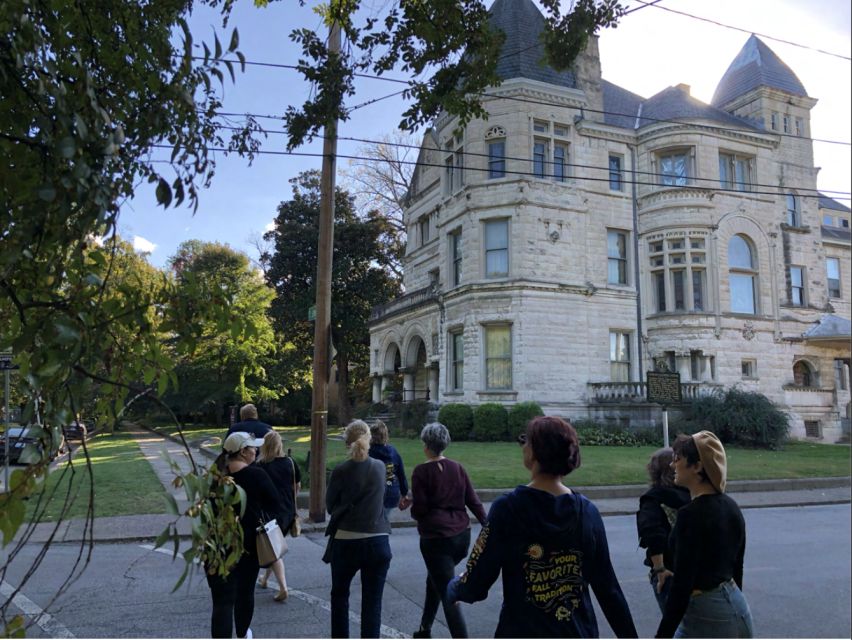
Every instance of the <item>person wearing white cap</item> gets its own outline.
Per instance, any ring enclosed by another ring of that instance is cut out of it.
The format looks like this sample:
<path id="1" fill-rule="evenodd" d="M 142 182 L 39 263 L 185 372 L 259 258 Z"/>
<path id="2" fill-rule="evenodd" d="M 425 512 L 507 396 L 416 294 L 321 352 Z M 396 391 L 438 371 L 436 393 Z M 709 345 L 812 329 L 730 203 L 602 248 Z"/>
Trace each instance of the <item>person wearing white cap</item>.
<path id="1" fill-rule="evenodd" d="M 223 445 L 223 451 L 216 463 L 246 492 L 245 512 L 241 518 L 244 551 L 237 564 L 226 578 L 206 574 L 212 598 L 211 638 L 231 638 L 234 627 L 238 638 L 252 638 L 250 626 L 254 610 L 254 592 L 259 570 L 256 542 L 256 528 L 266 520 L 265 516 L 274 516 L 278 507 L 277 491 L 266 472 L 252 464 L 263 441 L 246 432 L 236 432 L 228 435 Z"/>
<path id="2" fill-rule="evenodd" d="M 726 494 L 726 456 L 724 448 L 717 436 L 709 431 L 701 431 L 691 436 L 681 435 L 673 443 L 674 484 L 689 489 L 691 502 L 679 509 L 671 540 L 674 554 L 672 585 L 656 637 L 697 638 L 753 638 L 753 626 L 750 610 L 742 592 L 744 555 L 746 542 L 745 522 L 737 503 Z"/>

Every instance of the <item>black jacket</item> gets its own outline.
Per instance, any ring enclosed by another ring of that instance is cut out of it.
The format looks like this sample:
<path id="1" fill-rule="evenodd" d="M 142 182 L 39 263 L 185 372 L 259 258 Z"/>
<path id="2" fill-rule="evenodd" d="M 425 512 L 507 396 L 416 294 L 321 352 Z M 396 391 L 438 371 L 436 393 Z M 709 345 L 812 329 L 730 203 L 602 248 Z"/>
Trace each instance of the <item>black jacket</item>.
<path id="1" fill-rule="evenodd" d="M 639 540 L 639 546 L 646 549 L 645 565 L 652 567 L 651 556 L 660 554 L 664 555 L 664 564 L 669 570 L 673 570 L 673 559 L 672 552 L 669 542 L 669 536 L 675 524 L 678 510 L 690 502 L 690 494 L 686 488 L 676 487 L 654 487 L 648 490 L 640 499 L 640 507 L 636 514 L 636 521 Z"/>

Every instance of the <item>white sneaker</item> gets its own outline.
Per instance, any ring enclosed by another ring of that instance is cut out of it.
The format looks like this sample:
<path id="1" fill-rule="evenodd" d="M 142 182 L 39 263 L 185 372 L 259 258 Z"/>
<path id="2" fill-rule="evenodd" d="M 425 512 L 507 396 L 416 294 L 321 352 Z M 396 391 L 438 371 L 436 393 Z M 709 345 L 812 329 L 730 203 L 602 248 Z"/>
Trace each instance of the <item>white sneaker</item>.
<path id="1" fill-rule="evenodd" d="M 245 636 L 243 636 L 243 638 L 250 639 L 254 638 L 253 637 L 252 629 L 248 628 Z"/>

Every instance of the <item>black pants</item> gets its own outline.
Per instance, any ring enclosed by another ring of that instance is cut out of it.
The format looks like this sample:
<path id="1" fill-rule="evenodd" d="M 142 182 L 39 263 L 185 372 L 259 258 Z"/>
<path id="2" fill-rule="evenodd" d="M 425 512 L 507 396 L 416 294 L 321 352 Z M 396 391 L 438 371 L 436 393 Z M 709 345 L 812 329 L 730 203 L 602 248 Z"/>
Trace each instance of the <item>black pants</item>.
<path id="1" fill-rule="evenodd" d="M 420 538 L 420 549 L 428 572 L 424 608 L 421 621 L 421 629 L 430 631 L 436 616 L 439 604 L 442 604 L 448 627 L 453 638 L 468 638 L 465 620 L 457 603 L 451 603 L 446 600 L 446 585 L 454 577 L 456 565 L 467 556 L 470 543 L 470 529 L 450 538 Z"/>
<path id="2" fill-rule="evenodd" d="M 236 637 L 245 637 L 253 616 L 255 585 L 259 571 L 257 556 L 244 554 L 226 579 L 216 576 L 206 575 L 212 598 L 211 638 L 231 638 L 234 626 L 236 626 Z"/>

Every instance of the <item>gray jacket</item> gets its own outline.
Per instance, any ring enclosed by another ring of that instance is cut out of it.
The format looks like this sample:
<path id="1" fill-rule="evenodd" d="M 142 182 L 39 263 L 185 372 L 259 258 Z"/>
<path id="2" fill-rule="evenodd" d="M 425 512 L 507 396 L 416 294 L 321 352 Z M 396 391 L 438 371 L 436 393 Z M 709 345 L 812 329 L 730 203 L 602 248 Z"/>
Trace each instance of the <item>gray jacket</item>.
<path id="1" fill-rule="evenodd" d="M 380 461 L 369 457 L 361 463 L 350 459 L 337 466 L 332 472 L 326 494 L 326 510 L 331 514 L 349 504 L 353 505 L 339 520 L 337 528 L 347 531 L 362 533 L 389 533 L 391 529 L 390 525 L 384 514 L 383 502 L 384 498 L 386 469 Z"/>

